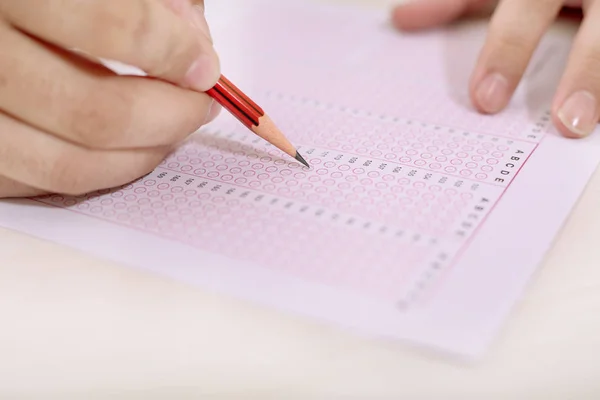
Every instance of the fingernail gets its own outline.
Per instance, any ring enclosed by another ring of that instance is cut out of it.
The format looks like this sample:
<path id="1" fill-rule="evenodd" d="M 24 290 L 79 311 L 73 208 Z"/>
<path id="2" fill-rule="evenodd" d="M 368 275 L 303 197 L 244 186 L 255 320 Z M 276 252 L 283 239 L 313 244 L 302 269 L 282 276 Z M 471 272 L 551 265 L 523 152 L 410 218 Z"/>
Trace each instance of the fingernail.
<path id="1" fill-rule="evenodd" d="M 204 7 L 199 5 L 194 5 L 192 8 L 192 23 L 194 27 L 198 29 L 205 34 L 205 36 L 209 39 L 212 44 L 213 42 L 209 27 L 205 17 Z"/>
<path id="2" fill-rule="evenodd" d="M 213 100 L 211 103 L 210 107 L 205 120 L 204 124 L 207 124 L 213 121 L 217 118 L 220 113 L 221 109 L 221 105 L 217 102 Z"/>
<path id="3" fill-rule="evenodd" d="M 202 52 L 187 71 L 185 78 L 185 83 L 192 89 L 204 92 L 213 87 L 217 82 L 220 76 L 220 67 L 218 58 L 215 53 L 210 53 Z"/>
<path id="4" fill-rule="evenodd" d="M 505 77 L 498 73 L 494 73 L 486 77 L 480 82 L 476 92 L 476 96 L 479 106 L 485 111 L 489 113 L 496 113 L 506 106 L 509 96 L 509 91 L 508 82 Z"/>
<path id="5" fill-rule="evenodd" d="M 578 136 L 586 136 L 594 130 L 599 120 L 597 101 L 590 92 L 581 90 L 573 94 L 564 102 L 557 115 L 563 124 L 574 134 Z"/>

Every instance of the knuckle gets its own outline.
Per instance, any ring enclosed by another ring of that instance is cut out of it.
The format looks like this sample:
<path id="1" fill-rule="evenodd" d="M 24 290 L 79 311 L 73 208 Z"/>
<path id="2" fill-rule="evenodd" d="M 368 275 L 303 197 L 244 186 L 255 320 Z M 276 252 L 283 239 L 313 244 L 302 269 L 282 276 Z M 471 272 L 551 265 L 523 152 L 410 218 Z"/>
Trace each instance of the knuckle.
<path id="1" fill-rule="evenodd" d="M 120 90 L 112 85 L 104 84 L 87 90 L 79 104 L 75 104 L 66 117 L 68 121 L 68 131 L 76 142 L 86 147 L 101 149 L 107 149 L 116 147 L 126 142 L 130 134 L 133 116 L 133 106 L 134 100 L 131 91 Z"/>

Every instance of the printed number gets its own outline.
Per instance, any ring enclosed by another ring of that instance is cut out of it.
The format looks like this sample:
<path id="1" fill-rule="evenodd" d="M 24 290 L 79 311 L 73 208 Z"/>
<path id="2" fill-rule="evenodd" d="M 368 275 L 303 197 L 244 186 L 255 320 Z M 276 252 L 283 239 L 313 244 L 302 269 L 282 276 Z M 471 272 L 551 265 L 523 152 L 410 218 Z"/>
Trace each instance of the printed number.
<path id="1" fill-rule="evenodd" d="M 198 185 L 198 188 L 203 188 L 209 183 L 206 181 L 202 182 Z"/>
<path id="2" fill-rule="evenodd" d="M 219 190 L 221 187 L 221 185 L 216 185 L 210 190 L 214 192 Z"/>
<path id="3" fill-rule="evenodd" d="M 395 167 L 393 171 L 393 173 L 397 173 L 401 172 L 402 168 L 403 167 Z"/>
<path id="4" fill-rule="evenodd" d="M 384 170 L 387 166 L 387 164 L 385 163 L 381 163 L 383 164 L 380 164 L 379 168 L 380 170 Z"/>
<path id="5" fill-rule="evenodd" d="M 424 177 L 424 180 L 429 180 L 432 176 L 432 174 L 431 173 L 427 173 Z"/>
<path id="6" fill-rule="evenodd" d="M 357 157 L 352 157 L 349 161 L 349 163 L 355 163 L 357 161 Z"/>
<path id="7" fill-rule="evenodd" d="M 319 156 L 323 157 L 326 157 L 329 153 L 330 152 L 326 151 L 324 152 Z"/>
<path id="8" fill-rule="evenodd" d="M 175 175 L 174 177 L 169 180 L 173 182 L 174 182 L 178 180 L 180 177 L 180 175 Z"/>
<path id="9" fill-rule="evenodd" d="M 438 182 L 438 183 L 443 184 L 447 182 L 447 177 L 442 177 Z"/>
<path id="10" fill-rule="evenodd" d="M 412 177 L 416 175 L 417 171 L 415 170 L 411 170 L 408 174 L 409 177 Z"/>
<path id="11" fill-rule="evenodd" d="M 463 181 L 458 181 L 454 184 L 455 188 L 456 186 L 457 188 L 462 186 L 463 185 Z"/>
<path id="12" fill-rule="evenodd" d="M 340 160 L 344 157 L 343 156 L 342 154 L 338 155 L 333 159 L 340 161 L 338 160 Z"/>
<path id="13" fill-rule="evenodd" d="M 168 174 L 165 172 L 161 172 L 157 177 L 157 178 L 161 179 L 159 178 L 163 178 Z"/>
<path id="14" fill-rule="evenodd" d="M 367 160 L 367 162 L 366 160 L 364 164 L 363 162 L 363 166 L 367 166 L 367 167 L 371 165 L 372 164 L 372 160 Z"/>
<path id="15" fill-rule="evenodd" d="M 229 195 L 233 194 L 235 192 L 235 188 L 231 188 L 227 190 L 226 194 Z"/>
<path id="16" fill-rule="evenodd" d="M 187 185 L 189 185 L 193 183 L 194 179 L 192 178 L 188 179 L 185 181 L 186 186 Z"/>

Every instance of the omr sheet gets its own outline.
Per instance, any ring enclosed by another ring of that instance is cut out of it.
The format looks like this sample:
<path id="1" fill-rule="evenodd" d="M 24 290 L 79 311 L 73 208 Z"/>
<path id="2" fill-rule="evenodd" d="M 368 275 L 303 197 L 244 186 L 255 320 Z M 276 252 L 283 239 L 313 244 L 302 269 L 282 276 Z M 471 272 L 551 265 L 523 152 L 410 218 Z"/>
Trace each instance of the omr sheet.
<path id="1" fill-rule="evenodd" d="M 561 138 L 552 126 L 548 107 L 570 47 L 569 35 L 546 35 L 508 109 L 497 116 L 483 116 L 472 110 L 467 98 L 467 81 L 486 31 L 481 25 L 455 27 L 419 34 L 402 34 L 387 26 L 387 13 L 347 7 L 261 0 L 222 0 L 209 6 L 208 15 L 225 74 L 259 102 L 306 158 L 312 168 L 305 168 L 252 134 L 226 113 L 194 135 L 150 174 L 124 187 L 73 197 L 58 195 L 0 203 L 1 225 L 207 288 L 380 337 L 395 338 L 465 356 L 482 355 L 528 282 L 595 169 L 600 157 L 597 135 L 578 141 Z"/>

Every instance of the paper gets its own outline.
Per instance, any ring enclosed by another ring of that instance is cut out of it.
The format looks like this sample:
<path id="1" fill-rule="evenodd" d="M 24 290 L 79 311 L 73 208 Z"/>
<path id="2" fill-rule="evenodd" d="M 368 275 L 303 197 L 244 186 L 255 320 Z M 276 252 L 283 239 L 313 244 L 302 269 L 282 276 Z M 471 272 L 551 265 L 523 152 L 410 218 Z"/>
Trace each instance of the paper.
<path id="1" fill-rule="evenodd" d="M 388 13 L 360 9 L 271 1 L 222 1 L 212 5 L 208 15 L 225 75 L 258 101 L 312 165 L 310 171 L 252 134 L 226 113 L 193 137 L 149 175 L 125 187 L 78 197 L 53 196 L 0 203 L 0 224 L 78 248 L 111 259 L 262 304 L 311 317 L 379 337 L 400 339 L 465 356 L 482 356 L 519 297 L 597 165 L 600 153 L 597 135 L 580 142 L 561 138 L 553 129 L 547 109 L 569 51 L 569 36 L 546 35 L 509 109 L 493 118 L 473 112 L 467 98 L 467 80 L 486 32 L 482 26 L 468 26 L 414 35 L 401 34 L 387 26 Z"/>

